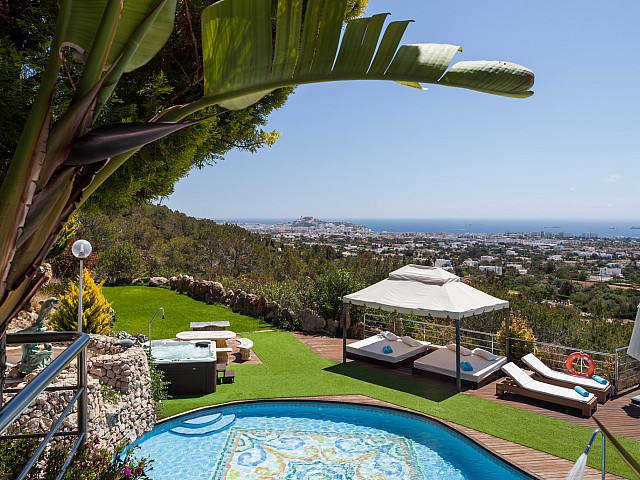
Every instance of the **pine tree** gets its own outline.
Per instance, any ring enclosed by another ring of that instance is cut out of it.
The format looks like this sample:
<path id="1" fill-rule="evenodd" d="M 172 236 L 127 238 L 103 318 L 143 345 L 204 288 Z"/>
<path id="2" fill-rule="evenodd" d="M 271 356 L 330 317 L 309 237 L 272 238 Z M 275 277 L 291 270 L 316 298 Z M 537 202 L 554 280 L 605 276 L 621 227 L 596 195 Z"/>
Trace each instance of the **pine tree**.
<path id="1" fill-rule="evenodd" d="M 89 333 L 102 334 L 111 327 L 114 315 L 110 304 L 103 295 L 102 290 L 103 282 L 99 284 L 95 283 L 86 267 L 83 272 L 83 331 Z M 60 307 L 58 311 L 51 317 L 51 324 L 54 330 L 63 331 L 77 331 L 78 292 L 78 278 L 76 281 L 72 282 L 66 292 L 61 296 Z"/>

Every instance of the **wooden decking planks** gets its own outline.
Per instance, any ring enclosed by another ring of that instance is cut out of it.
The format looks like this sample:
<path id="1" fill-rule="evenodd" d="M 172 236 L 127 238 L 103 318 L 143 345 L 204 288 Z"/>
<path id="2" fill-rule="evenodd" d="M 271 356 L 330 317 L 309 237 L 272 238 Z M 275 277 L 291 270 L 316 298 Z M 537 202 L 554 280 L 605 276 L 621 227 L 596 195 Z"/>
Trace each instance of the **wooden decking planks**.
<path id="1" fill-rule="evenodd" d="M 564 479 L 574 462 L 556 457 L 467 428 L 452 424 L 452 426 L 492 451 L 523 469 L 540 478 L 553 480 Z M 508 405 L 595 429 L 597 425 L 593 420 L 580 417 L 577 411 L 512 395 L 497 397 L 495 393 L 495 381 L 477 390 L 465 389 L 465 393 Z M 638 392 L 631 392 L 598 406 L 597 416 L 613 433 L 640 441 L 640 407 L 630 403 L 630 398 Z M 321 356 L 336 361 L 342 361 L 342 339 L 293 333 L 296 337 Z M 455 381 L 413 374 L 410 366 L 393 369 L 363 361 L 347 359 L 363 368 L 382 371 L 395 376 L 409 378 L 415 381 L 455 390 Z M 601 479 L 601 473 L 594 469 L 588 469 L 584 479 Z M 348 396 L 346 400 L 372 404 L 384 403 L 367 397 L 349 400 Z M 607 474 L 606 479 L 615 479 L 620 477 Z"/>

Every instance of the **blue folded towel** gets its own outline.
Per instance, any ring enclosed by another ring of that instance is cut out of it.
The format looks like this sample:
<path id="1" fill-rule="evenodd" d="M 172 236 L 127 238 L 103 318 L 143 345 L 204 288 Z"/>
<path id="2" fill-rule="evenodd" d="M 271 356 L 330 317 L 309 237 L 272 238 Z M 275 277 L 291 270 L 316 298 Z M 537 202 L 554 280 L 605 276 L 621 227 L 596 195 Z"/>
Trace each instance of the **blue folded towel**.
<path id="1" fill-rule="evenodd" d="M 463 371 L 471 371 L 473 370 L 473 366 L 468 362 L 465 361 L 461 362 L 460 363 L 461 367 Z"/>
<path id="2" fill-rule="evenodd" d="M 579 386 L 575 386 L 574 389 L 576 392 L 585 397 L 589 396 L 589 392 L 586 391 L 583 387 Z"/>
<path id="3" fill-rule="evenodd" d="M 390 354 L 393 353 L 393 350 L 391 346 L 387 345 L 386 345 L 382 348 L 382 352 L 386 354 Z"/>
<path id="4" fill-rule="evenodd" d="M 603 385 L 605 385 L 609 382 L 607 380 L 603 378 L 596 375 L 593 375 L 591 378 L 595 381 Z"/>

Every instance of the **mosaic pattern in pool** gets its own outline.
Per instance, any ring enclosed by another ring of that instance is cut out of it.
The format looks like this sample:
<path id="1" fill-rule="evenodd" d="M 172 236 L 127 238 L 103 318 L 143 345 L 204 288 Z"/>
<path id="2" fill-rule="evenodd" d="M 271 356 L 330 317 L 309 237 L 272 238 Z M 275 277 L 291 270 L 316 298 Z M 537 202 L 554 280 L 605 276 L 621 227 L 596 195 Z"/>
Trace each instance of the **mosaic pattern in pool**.
<path id="1" fill-rule="evenodd" d="M 301 479 L 314 478 L 347 479 L 362 480 L 375 478 L 379 480 L 414 479 L 425 477 L 415 467 L 419 465 L 415 450 L 408 439 L 393 435 L 347 435 L 343 433 L 329 433 L 255 430 L 231 427 L 223 453 L 215 467 L 212 479 L 219 480 L 230 478 L 247 479 L 252 478 L 290 478 Z"/>
<path id="2" fill-rule="evenodd" d="M 370 406 L 311 401 L 270 401 L 234 404 L 204 409 L 163 422 L 137 442 L 136 456 L 154 459 L 150 477 L 155 480 L 358 480 L 362 479 L 383 480 L 523 480 L 531 478 L 486 451 L 457 432 L 429 419 L 408 413 Z"/>

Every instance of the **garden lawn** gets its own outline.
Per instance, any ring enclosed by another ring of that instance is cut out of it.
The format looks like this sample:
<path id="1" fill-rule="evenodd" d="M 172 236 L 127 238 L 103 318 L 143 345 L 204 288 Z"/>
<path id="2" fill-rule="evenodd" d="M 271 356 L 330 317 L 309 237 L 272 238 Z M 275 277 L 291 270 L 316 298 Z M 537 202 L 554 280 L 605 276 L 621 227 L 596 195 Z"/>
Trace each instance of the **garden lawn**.
<path id="1" fill-rule="evenodd" d="M 209 305 L 203 302 L 197 301 L 183 294 L 162 287 L 130 286 L 121 287 L 103 287 L 103 293 L 116 312 L 117 318 L 113 328 L 118 331 L 125 331 L 133 335 L 142 333 L 148 335 L 150 322 L 159 307 L 164 307 L 166 317 L 162 320 L 160 312 L 153 321 L 153 339 L 174 338 L 178 332 L 191 330 L 189 322 L 200 321 L 218 321 L 225 320 L 230 322 L 229 330 L 240 333 L 273 328 L 261 319 L 257 319 L 232 312 L 230 308 L 220 305 Z"/>
<path id="2" fill-rule="evenodd" d="M 164 402 L 160 414 L 164 417 L 184 412 L 195 408 L 238 400 L 360 394 L 412 409 L 554 455 L 574 461 L 580 456 L 592 433 L 591 429 L 464 394 L 455 394 L 451 391 L 351 365 L 344 365 L 322 358 L 287 332 L 254 332 L 248 336 L 254 343 L 254 351 L 264 364 L 234 364 L 233 368 L 236 372 L 235 383 L 219 385 L 216 393 L 196 397 L 194 396 L 171 399 Z M 610 445 L 607 451 L 607 471 L 628 478 L 633 478 L 632 473 Z M 618 437 L 620 441 L 635 458 L 640 458 L 640 442 Z M 589 454 L 589 465 L 597 469 L 601 465 L 599 439 Z"/>

